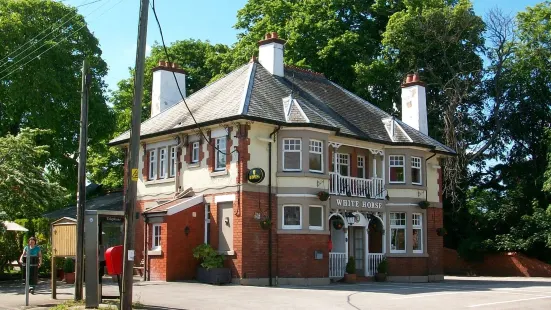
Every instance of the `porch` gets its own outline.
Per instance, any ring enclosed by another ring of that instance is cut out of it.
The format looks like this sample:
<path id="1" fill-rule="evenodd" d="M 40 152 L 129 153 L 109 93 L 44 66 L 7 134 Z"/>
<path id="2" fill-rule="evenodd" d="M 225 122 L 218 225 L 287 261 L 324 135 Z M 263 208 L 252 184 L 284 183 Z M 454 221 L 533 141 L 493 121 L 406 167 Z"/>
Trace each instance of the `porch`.
<path id="1" fill-rule="evenodd" d="M 384 213 L 380 212 L 367 211 L 363 212 L 349 212 L 342 210 L 333 210 L 329 217 L 331 247 L 329 255 L 329 278 L 333 280 L 338 280 L 344 277 L 346 270 L 346 266 L 350 257 L 354 257 L 356 264 L 356 275 L 365 277 L 374 276 L 377 272 L 378 266 L 385 259 L 384 224 Z"/>

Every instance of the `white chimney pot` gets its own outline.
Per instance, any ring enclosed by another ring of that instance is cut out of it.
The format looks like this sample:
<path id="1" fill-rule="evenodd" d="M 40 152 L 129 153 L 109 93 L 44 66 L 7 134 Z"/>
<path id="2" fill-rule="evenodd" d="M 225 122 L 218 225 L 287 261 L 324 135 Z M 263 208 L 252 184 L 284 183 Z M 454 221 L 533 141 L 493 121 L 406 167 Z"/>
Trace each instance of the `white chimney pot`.
<path id="1" fill-rule="evenodd" d="M 185 98 L 186 94 L 186 75 L 184 71 L 179 68 L 177 64 L 163 61 L 160 61 L 158 66 L 153 69 L 152 97 L 151 108 L 151 118 L 182 101 L 182 97 L 179 91 L 174 78 L 173 71 L 177 78 L 178 84 Z"/>

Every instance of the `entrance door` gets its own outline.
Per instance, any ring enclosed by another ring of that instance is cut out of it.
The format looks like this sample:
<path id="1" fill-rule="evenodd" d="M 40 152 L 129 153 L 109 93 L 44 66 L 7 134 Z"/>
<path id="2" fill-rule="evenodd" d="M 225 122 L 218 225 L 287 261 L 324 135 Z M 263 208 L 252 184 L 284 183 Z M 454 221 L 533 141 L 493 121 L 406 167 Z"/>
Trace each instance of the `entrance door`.
<path id="1" fill-rule="evenodd" d="M 218 203 L 218 214 L 219 236 L 219 241 L 218 250 L 223 251 L 229 251 L 233 250 L 233 202 L 227 202 L 223 203 Z"/>
<path id="2" fill-rule="evenodd" d="M 359 277 L 364 275 L 364 264 L 365 242 L 365 233 L 364 231 L 365 227 L 354 227 L 353 232 L 353 236 L 354 240 L 353 244 L 354 252 L 353 250 L 356 268 L 356 273 Z"/>

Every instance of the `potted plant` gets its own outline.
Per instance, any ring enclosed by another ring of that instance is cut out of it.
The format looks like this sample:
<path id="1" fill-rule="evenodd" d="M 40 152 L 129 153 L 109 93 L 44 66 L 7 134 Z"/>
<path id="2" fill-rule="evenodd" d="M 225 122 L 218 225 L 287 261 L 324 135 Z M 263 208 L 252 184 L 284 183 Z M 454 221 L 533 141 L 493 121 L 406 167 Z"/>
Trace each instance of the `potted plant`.
<path id="1" fill-rule="evenodd" d="M 422 200 L 424 201 L 420 201 L 418 204 L 418 206 L 422 209 L 426 209 L 430 206 L 430 202 L 426 201 L 428 200 Z"/>
<path id="2" fill-rule="evenodd" d="M 355 261 L 354 257 L 350 256 L 348 262 L 346 266 L 346 272 L 344 276 L 345 283 L 356 283 L 356 272 Z"/>
<path id="3" fill-rule="evenodd" d="M 336 218 L 332 220 L 332 224 L 333 226 L 336 230 L 340 230 L 344 225 L 344 221 L 340 217 L 336 217 Z"/>
<path id="4" fill-rule="evenodd" d="M 75 281 L 75 267 L 74 262 L 72 258 L 66 258 L 64 262 L 63 269 L 66 284 L 73 284 Z"/>
<path id="5" fill-rule="evenodd" d="M 231 283 L 231 269 L 223 267 L 224 256 L 220 254 L 209 245 L 207 244 L 202 244 L 193 249 L 193 256 L 200 261 L 200 265 L 197 269 L 197 280 L 203 283 L 218 284 Z"/>
<path id="6" fill-rule="evenodd" d="M 436 231 L 438 236 L 443 236 L 447 234 L 447 230 L 445 228 L 441 227 L 442 228 L 437 228 L 437 230 Z"/>
<path id="7" fill-rule="evenodd" d="M 320 191 L 317 193 L 317 197 L 321 200 L 319 201 L 327 201 L 329 197 L 329 193 L 325 191 Z"/>
<path id="8" fill-rule="evenodd" d="M 271 220 L 272 219 L 266 218 L 260 221 L 260 225 L 262 229 L 268 229 L 270 228 L 272 223 Z"/>
<path id="9" fill-rule="evenodd" d="M 63 270 L 65 259 L 61 257 L 57 257 L 59 258 L 51 258 L 53 259 L 57 259 L 56 264 L 56 277 L 58 281 L 62 281 L 64 278 L 64 270 Z"/>
<path id="10" fill-rule="evenodd" d="M 377 273 L 375 274 L 375 278 L 377 282 L 382 282 L 386 281 L 387 274 L 388 268 L 388 263 L 386 257 L 385 257 L 379 264 L 377 268 Z"/>

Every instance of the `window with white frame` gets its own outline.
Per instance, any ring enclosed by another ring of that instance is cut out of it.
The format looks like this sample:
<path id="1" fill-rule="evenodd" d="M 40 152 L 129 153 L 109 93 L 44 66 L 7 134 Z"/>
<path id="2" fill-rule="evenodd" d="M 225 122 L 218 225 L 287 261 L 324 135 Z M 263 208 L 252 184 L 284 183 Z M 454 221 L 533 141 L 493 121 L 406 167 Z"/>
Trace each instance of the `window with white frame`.
<path id="1" fill-rule="evenodd" d="M 420 213 L 413 213 L 412 216 L 412 238 L 413 252 L 416 253 L 423 253 L 423 243 L 422 218 L 422 214 Z"/>
<path id="2" fill-rule="evenodd" d="M 199 161 L 199 142 L 197 141 L 192 143 L 191 160 L 192 163 L 198 163 Z"/>
<path id="3" fill-rule="evenodd" d="M 389 158 L 389 183 L 404 183 L 405 181 L 405 160 L 403 155 L 390 155 Z"/>
<path id="4" fill-rule="evenodd" d="M 152 229 L 152 244 L 151 249 L 154 250 L 160 250 L 161 248 L 161 224 L 153 224 Z"/>
<path id="5" fill-rule="evenodd" d="M 283 141 L 283 171 L 302 171 L 302 162 L 301 143 L 301 139 L 295 138 L 284 138 Z"/>
<path id="6" fill-rule="evenodd" d="M 323 230 L 323 206 L 322 206 L 313 205 L 309 206 L 309 229 L 312 230 Z"/>
<path id="7" fill-rule="evenodd" d="M 157 153 L 155 149 L 149 151 L 149 173 L 148 178 L 149 180 L 153 180 L 157 178 Z"/>
<path id="8" fill-rule="evenodd" d="M 363 156 L 358 156 L 357 159 L 357 177 L 360 178 L 364 178 L 366 177 L 365 162 L 365 157 Z"/>
<path id="9" fill-rule="evenodd" d="M 309 145 L 309 170 L 312 172 L 318 172 L 322 173 L 323 171 L 323 142 L 318 140 L 310 140 Z"/>
<path id="10" fill-rule="evenodd" d="M 176 146 L 172 146 L 171 148 L 170 146 L 170 156 L 169 173 L 169 177 L 174 177 L 176 174 L 176 168 L 177 170 L 176 164 L 177 152 L 177 148 Z"/>
<path id="11" fill-rule="evenodd" d="M 283 206 L 282 227 L 284 229 L 301 229 L 302 227 L 302 209 L 300 205 L 285 205 L 287 206 Z"/>
<path id="12" fill-rule="evenodd" d="M 225 136 L 220 138 L 216 138 L 215 143 L 217 150 L 215 150 L 216 155 L 215 160 L 215 171 L 221 171 L 226 169 L 226 138 Z"/>
<path id="13" fill-rule="evenodd" d="M 337 153 L 337 170 L 340 175 L 345 176 L 349 176 L 350 174 L 350 161 L 349 154 L 339 153 Z"/>
<path id="14" fill-rule="evenodd" d="M 167 176 L 167 149 L 165 148 L 161 148 L 159 151 L 159 178 L 166 178 Z"/>
<path id="15" fill-rule="evenodd" d="M 391 253 L 406 253 L 406 212 L 390 212 L 390 226 L 391 250 L 390 248 Z"/>
<path id="16" fill-rule="evenodd" d="M 411 172 L 412 184 L 418 185 L 422 185 L 422 179 L 421 162 L 421 158 L 419 157 L 411 157 Z"/>

